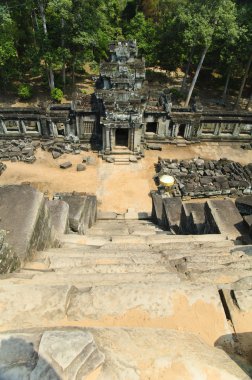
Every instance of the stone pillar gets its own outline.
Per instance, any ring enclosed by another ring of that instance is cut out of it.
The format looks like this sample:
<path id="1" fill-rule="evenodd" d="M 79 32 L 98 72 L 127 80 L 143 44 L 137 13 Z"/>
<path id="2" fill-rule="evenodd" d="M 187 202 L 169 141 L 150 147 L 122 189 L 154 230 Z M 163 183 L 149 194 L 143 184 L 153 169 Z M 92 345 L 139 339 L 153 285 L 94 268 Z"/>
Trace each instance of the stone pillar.
<path id="1" fill-rule="evenodd" d="M 104 127 L 104 150 L 107 154 L 108 153 L 111 151 L 110 146 L 110 129 L 106 127 Z"/>
<path id="2" fill-rule="evenodd" d="M 171 137 L 170 122 L 172 121 L 167 119 L 165 125 L 166 123 L 165 128 L 165 137 Z"/>
<path id="3" fill-rule="evenodd" d="M 177 137 L 179 132 L 179 124 L 176 124 L 175 127 L 174 133 L 174 137 Z"/>
<path id="4" fill-rule="evenodd" d="M 134 152 L 138 152 L 140 149 L 141 143 L 142 129 L 141 127 L 134 129 Z"/>
<path id="5" fill-rule="evenodd" d="M 202 133 L 202 127 L 199 123 L 198 128 L 196 126 L 197 130 L 196 135 L 198 137 L 200 137 Z"/>
<path id="6" fill-rule="evenodd" d="M 159 121 L 158 126 L 158 130 L 157 132 L 158 136 L 163 137 L 165 137 L 166 127 L 166 120 L 163 120 L 163 117 L 162 120 Z"/>
<path id="7" fill-rule="evenodd" d="M 68 119 L 66 122 L 65 132 L 65 136 L 69 136 L 70 134 L 70 122 Z M 78 136 L 80 138 L 83 136 Z"/>
<path id="8" fill-rule="evenodd" d="M 110 129 L 110 145 L 112 151 L 114 147 L 115 147 L 116 143 L 116 129 L 114 128 L 112 129 Z"/>
<path id="9" fill-rule="evenodd" d="M 217 136 L 220 134 L 221 126 L 221 124 L 220 123 L 216 123 L 215 130 L 214 131 L 214 135 Z"/>
<path id="10" fill-rule="evenodd" d="M 233 131 L 233 136 L 235 137 L 239 136 L 241 128 L 240 124 L 238 123 L 236 123 Z"/>

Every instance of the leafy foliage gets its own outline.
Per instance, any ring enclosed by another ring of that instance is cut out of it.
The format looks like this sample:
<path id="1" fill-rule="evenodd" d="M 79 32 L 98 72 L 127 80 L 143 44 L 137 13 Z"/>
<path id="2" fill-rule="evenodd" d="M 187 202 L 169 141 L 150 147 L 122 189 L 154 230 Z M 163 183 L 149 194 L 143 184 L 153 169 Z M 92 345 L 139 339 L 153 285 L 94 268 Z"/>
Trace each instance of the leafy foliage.
<path id="1" fill-rule="evenodd" d="M 27 100 L 31 98 L 32 96 L 32 89 L 30 85 L 28 84 L 21 84 L 18 88 L 18 94 L 20 98 L 21 99 L 23 100 Z"/>
<path id="2" fill-rule="evenodd" d="M 53 100 L 57 102 L 61 102 L 62 98 L 63 100 L 64 95 L 62 90 L 58 88 L 55 88 L 51 90 L 51 96 L 52 100 Z"/>
<path id="3" fill-rule="evenodd" d="M 54 87 L 54 75 L 57 86 L 65 86 L 75 81 L 76 73 L 83 72 L 83 67 L 88 61 L 98 65 L 101 60 L 107 59 L 108 46 L 111 40 L 137 39 L 140 53 L 145 56 L 147 65 L 157 65 L 167 70 L 174 70 L 178 67 L 184 68 L 190 63 L 190 72 L 195 71 L 203 51 L 207 47 L 204 65 L 219 72 L 224 78 L 231 69 L 231 76 L 242 77 L 252 50 L 252 5 L 251 0 L 109 0 L 9 0 L 0 3 L 0 12 L 0 89 L 4 90 L 14 81 L 33 76 L 40 77 L 44 83 L 48 82 L 50 89 Z"/>

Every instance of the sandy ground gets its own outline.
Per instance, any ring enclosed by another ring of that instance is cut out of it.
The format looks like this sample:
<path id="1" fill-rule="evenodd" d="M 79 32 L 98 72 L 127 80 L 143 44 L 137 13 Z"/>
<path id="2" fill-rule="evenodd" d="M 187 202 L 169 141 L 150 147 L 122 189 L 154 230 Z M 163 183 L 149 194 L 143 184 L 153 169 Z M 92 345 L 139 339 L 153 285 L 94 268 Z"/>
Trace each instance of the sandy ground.
<path id="1" fill-rule="evenodd" d="M 148 194 L 151 189 L 155 189 L 153 178 L 155 172 L 154 165 L 157 161 L 159 156 L 166 158 L 184 159 L 198 157 L 209 159 L 217 159 L 226 157 L 244 164 L 252 162 L 252 152 L 242 150 L 239 144 L 228 145 L 216 143 L 202 143 L 193 145 L 186 147 L 179 147 L 171 145 L 164 146 L 162 151 L 146 151 L 145 158 L 135 164 L 125 165 L 117 165 L 106 163 L 99 158 L 93 153 L 88 153 L 84 152 L 80 155 L 64 155 L 58 159 L 54 160 L 50 154 L 39 149 L 36 154 L 37 160 L 33 165 L 20 162 L 14 163 L 6 162 L 7 169 L 0 178 L 0 185 L 11 184 L 19 184 L 23 182 L 29 182 L 36 188 L 50 197 L 56 192 L 86 191 L 97 195 L 99 203 L 99 208 L 104 211 L 114 211 L 119 213 L 124 212 L 129 208 L 133 208 L 140 213 L 142 211 L 151 212 L 151 200 Z M 87 170 L 83 172 L 76 172 L 76 165 L 82 162 L 82 159 L 89 155 L 95 157 L 96 162 L 95 165 L 87 166 Z M 65 170 L 59 169 L 59 164 L 67 161 L 71 161 L 73 165 L 70 169 Z"/>

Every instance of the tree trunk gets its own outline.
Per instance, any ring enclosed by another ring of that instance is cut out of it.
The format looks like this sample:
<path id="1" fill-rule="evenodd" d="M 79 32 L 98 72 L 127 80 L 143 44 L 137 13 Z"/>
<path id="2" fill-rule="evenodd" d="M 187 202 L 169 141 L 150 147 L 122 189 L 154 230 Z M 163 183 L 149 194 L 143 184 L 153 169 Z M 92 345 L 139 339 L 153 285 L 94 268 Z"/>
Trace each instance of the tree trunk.
<path id="1" fill-rule="evenodd" d="M 75 61 L 72 66 L 72 83 L 75 84 Z"/>
<path id="2" fill-rule="evenodd" d="M 42 21 L 44 34 L 47 39 L 48 35 L 46 19 L 44 8 L 43 0 L 38 0 L 39 7 Z M 54 89 L 55 87 L 54 77 L 54 73 L 52 68 L 49 64 L 47 69 L 48 71 L 48 78 L 50 90 Z"/>
<path id="3" fill-rule="evenodd" d="M 66 79 L 66 66 L 65 62 L 63 62 L 62 71 L 62 76 L 63 86 L 63 90 L 65 93 Z"/>
<path id="4" fill-rule="evenodd" d="M 62 73 L 63 90 L 65 93 L 66 79 L 66 66 L 64 50 L 65 45 L 64 30 L 65 25 L 65 21 L 62 17 L 61 22 L 61 28 L 62 32 L 61 41 L 61 45 L 63 49 L 63 56 Z"/>
<path id="5" fill-rule="evenodd" d="M 249 72 L 252 61 L 252 52 L 251 54 L 248 61 L 243 78 L 239 92 L 234 108 L 236 109 L 239 105 L 241 98 L 246 82 Z"/>
<path id="6" fill-rule="evenodd" d="M 183 92 L 186 88 L 186 84 L 190 69 L 192 59 L 194 48 L 192 48 L 190 52 L 189 58 L 187 64 L 185 75 L 182 82 L 181 88 L 181 92 Z"/>
<path id="7" fill-rule="evenodd" d="M 49 76 L 49 84 L 50 90 L 53 90 L 55 88 L 54 75 L 53 71 L 51 67 L 48 68 Z"/>
<path id="8" fill-rule="evenodd" d="M 186 108 L 188 106 L 194 89 L 196 83 L 205 58 L 206 54 L 208 50 L 208 47 L 205 47 L 204 49 L 199 63 L 195 74 L 189 90 L 187 98 L 185 104 Z"/>
<path id="9" fill-rule="evenodd" d="M 251 94 L 246 108 L 248 110 L 252 105 L 252 92 Z"/>
<path id="10" fill-rule="evenodd" d="M 225 85 L 223 92 L 222 98 L 223 102 L 224 105 L 226 102 L 227 92 L 231 76 L 231 67 L 230 65 L 227 73 L 227 75 Z"/>

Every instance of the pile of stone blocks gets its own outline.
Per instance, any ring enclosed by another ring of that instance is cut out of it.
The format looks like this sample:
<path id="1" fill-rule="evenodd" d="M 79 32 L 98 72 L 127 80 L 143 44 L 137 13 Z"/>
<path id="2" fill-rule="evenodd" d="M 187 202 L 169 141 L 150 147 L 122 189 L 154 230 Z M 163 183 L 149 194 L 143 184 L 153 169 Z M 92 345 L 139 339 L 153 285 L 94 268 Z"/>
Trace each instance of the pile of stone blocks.
<path id="1" fill-rule="evenodd" d="M 66 142 L 56 142 L 52 140 L 51 140 L 41 144 L 41 148 L 46 151 L 51 152 L 54 159 L 58 158 L 64 154 L 79 154 L 84 151 L 88 152 L 89 151 L 91 150 L 91 145 L 89 144 L 85 144 Z"/>
<path id="2" fill-rule="evenodd" d="M 27 139 L 21 140 L 22 139 L 18 140 L 1 140 L 0 143 L 0 160 L 3 161 L 13 161 L 11 162 L 21 161 L 29 163 L 34 163 L 36 159 L 35 157 L 35 153 L 36 149 L 39 144 L 40 143 L 34 142 L 33 143 L 31 139 Z"/>
<path id="3" fill-rule="evenodd" d="M 164 173 L 173 176 L 176 181 L 173 191 L 173 196 L 188 196 L 192 198 L 208 197 L 222 195 L 232 196 L 247 194 L 245 195 L 252 194 L 252 163 L 244 166 L 236 162 L 227 159 L 213 160 L 196 159 L 177 161 L 179 160 L 165 159 L 160 158 L 156 167 L 157 174 L 154 178 L 159 186 L 159 179 Z"/>

